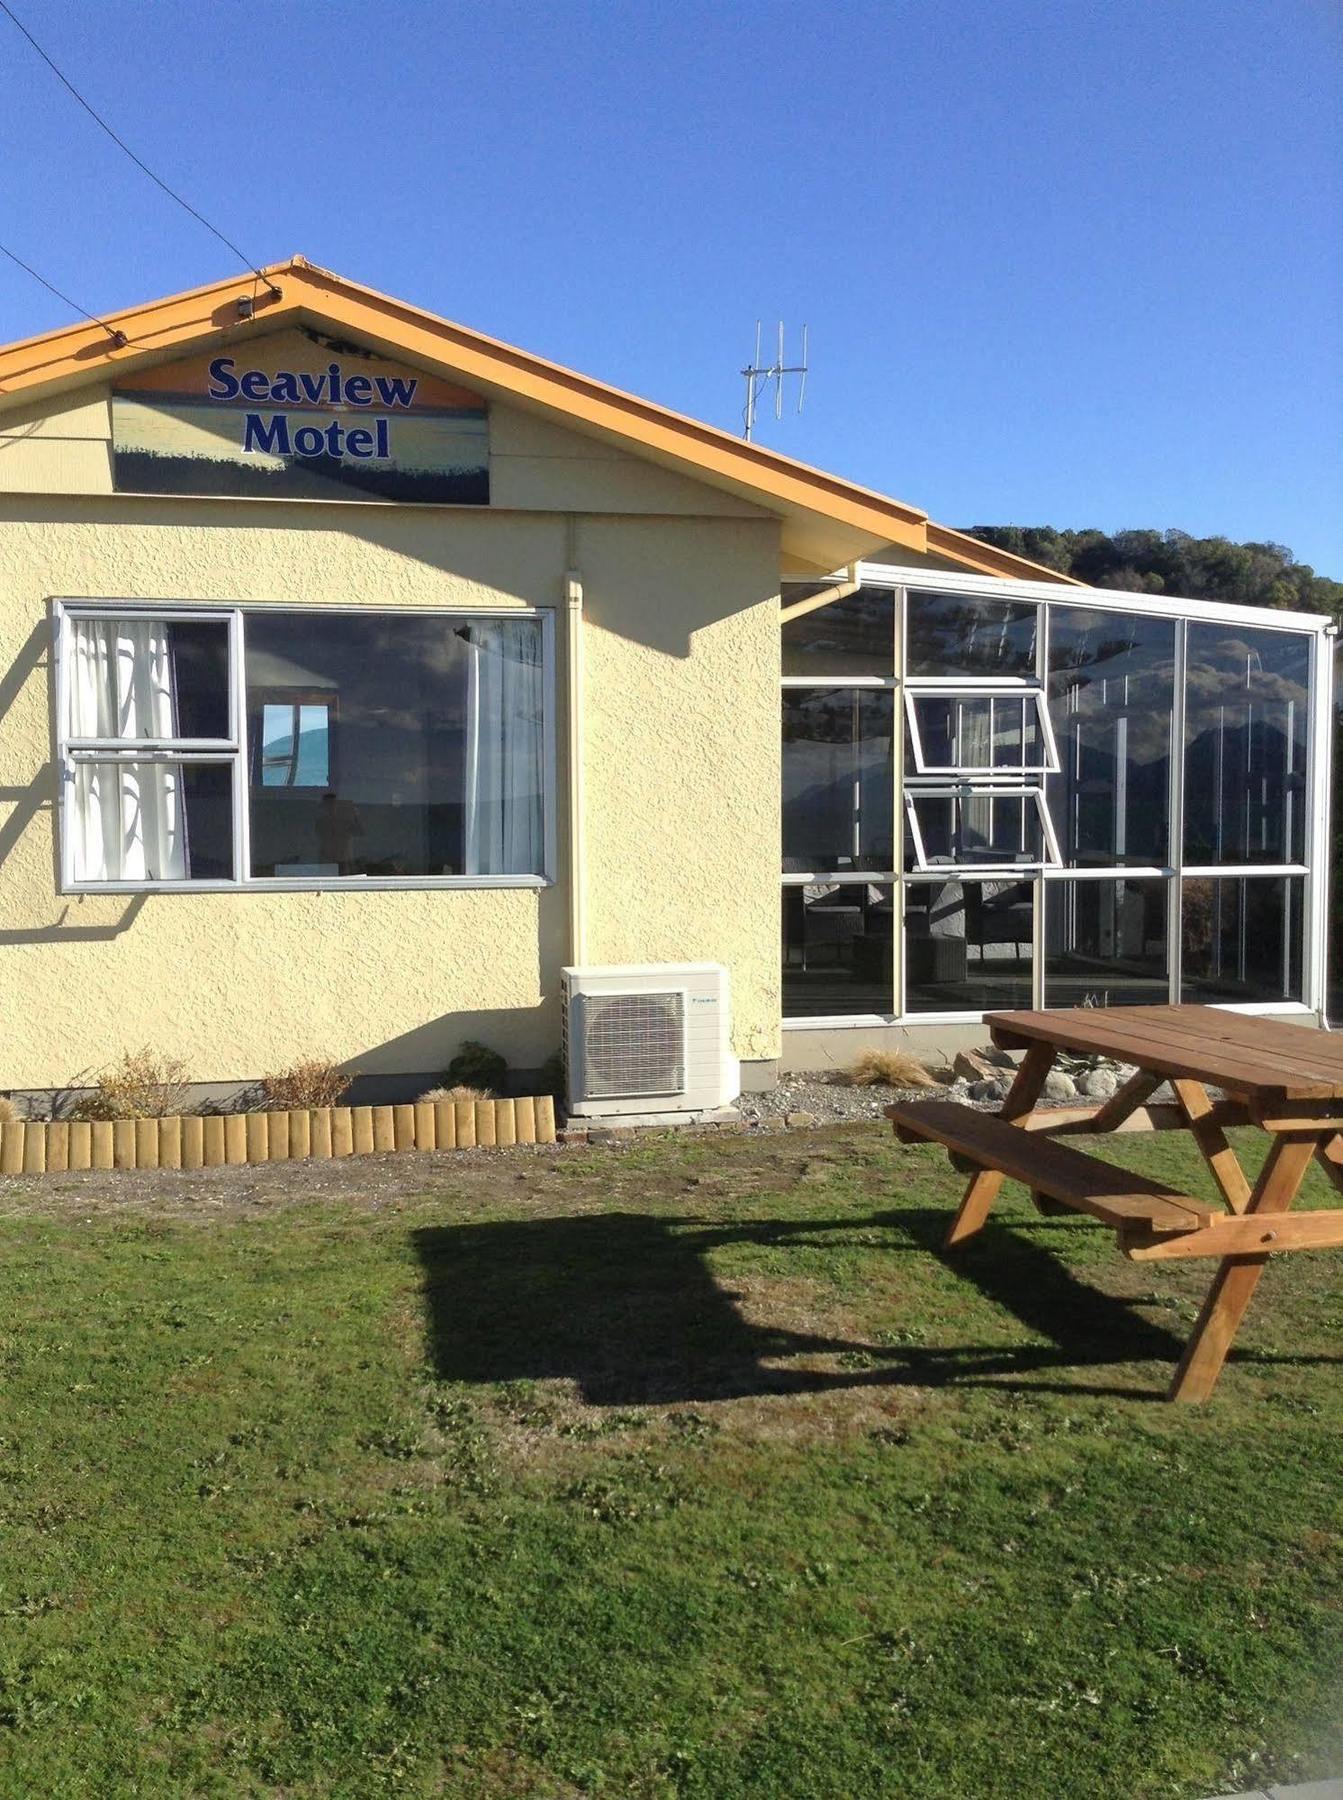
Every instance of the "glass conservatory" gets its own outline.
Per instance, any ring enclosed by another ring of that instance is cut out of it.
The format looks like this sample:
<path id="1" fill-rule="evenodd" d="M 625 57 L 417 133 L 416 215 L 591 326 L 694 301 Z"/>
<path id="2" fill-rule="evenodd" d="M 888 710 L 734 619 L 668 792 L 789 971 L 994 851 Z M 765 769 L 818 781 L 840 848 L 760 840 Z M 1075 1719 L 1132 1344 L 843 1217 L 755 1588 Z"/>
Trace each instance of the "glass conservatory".
<path id="1" fill-rule="evenodd" d="M 801 584 L 784 588 L 782 633 L 783 1011 L 790 1028 L 964 1023 L 999 1008 L 1199 1001 L 1284 1014 L 1317 1012 L 1323 1003 L 1330 648 L 1326 618 L 1117 592 L 862 565 L 856 591 Z"/>

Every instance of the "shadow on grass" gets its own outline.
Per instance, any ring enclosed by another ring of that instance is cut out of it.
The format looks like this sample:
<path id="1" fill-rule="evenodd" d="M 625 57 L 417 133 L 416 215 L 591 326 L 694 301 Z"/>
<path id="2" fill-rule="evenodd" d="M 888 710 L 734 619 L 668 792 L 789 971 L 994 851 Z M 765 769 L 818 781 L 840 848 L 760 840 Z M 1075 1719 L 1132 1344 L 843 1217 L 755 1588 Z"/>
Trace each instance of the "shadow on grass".
<path id="1" fill-rule="evenodd" d="M 1177 1360 L 1183 1340 L 1142 1316 L 1135 1304 L 1083 1284 L 1034 1236 L 1060 1228 L 1010 1229 L 990 1224 L 972 1246 L 943 1258 L 947 1213 L 929 1207 L 859 1218 L 697 1225 L 631 1212 L 435 1227 L 413 1234 L 423 1270 L 430 1356 L 440 1378 L 475 1383 L 562 1378 L 574 1382 L 588 1404 L 617 1406 L 676 1403 L 886 1385 L 982 1386 L 1160 1398 L 1165 1379 L 1145 1388 L 1046 1378 L 1050 1370 Z M 756 1325 L 743 1316 L 732 1288 L 714 1277 L 707 1258 L 717 1249 L 744 1243 L 776 1248 L 833 1241 L 833 1233 L 889 1229 L 890 1245 L 874 1245 L 870 1254 L 931 1253 L 1046 1344 L 897 1346 Z M 838 1370 L 799 1365 L 838 1357 L 849 1365 Z"/>

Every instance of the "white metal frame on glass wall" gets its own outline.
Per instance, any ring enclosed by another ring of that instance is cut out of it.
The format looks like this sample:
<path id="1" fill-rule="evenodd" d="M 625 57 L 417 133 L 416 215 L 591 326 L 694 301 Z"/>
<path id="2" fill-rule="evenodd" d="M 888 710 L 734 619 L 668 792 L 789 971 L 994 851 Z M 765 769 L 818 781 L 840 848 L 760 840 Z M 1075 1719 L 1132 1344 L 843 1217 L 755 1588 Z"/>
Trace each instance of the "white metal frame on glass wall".
<path id="1" fill-rule="evenodd" d="M 449 608 L 177 601 L 157 603 L 119 598 L 65 598 L 52 601 L 53 665 L 56 708 L 56 763 L 60 785 L 57 812 L 61 893 L 164 893 L 319 891 L 344 894 L 374 890 L 513 888 L 541 889 L 554 883 L 557 854 L 555 813 L 556 763 L 554 615 L 546 608 Z M 543 701 L 542 770 L 543 871 L 537 874 L 405 876 L 271 877 L 250 875 L 250 850 L 244 620 L 248 614 L 311 616 L 315 621 L 336 614 L 355 617 L 440 618 L 447 623 L 482 619 L 541 620 Z M 226 740 L 104 740 L 70 737 L 67 673 L 71 656 L 71 621 L 84 618 L 228 623 L 231 736 Z M 72 834 L 67 819 L 76 763 L 91 762 L 219 762 L 233 767 L 232 825 L 233 879 L 80 881 L 73 876 Z"/>
<path id="2" fill-rule="evenodd" d="M 783 686 L 899 688 L 905 701 L 896 718 L 911 711 L 911 698 L 920 694 L 1039 694 L 1052 774 L 1059 762 L 1047 703 L 1049 606 L 1171 619 L 1176 625 L 1171 746 L 1169 824 L 1167 865 L 1066 868 L 1056 861 L 1036 865 L 926 865 L 904 868 L 904 833 L 898 828 L 911 788 L 930 793 L 940 790 L 929 777 L 955 772 L 963 778 L 950 791 L 978 798 L 1010 790 L 983 770 L 904 769 L 904 732 L 895 732 L 893 763 L 895 869 L 784 874 L 783 885 L 852 880 L 894 884 L 895 978 L 892 1013 L 793 1018 L 782 1021 L 787 1031 L 977 1023 L 981 1011 L 909 1012 L 906 1007 L 903 893 L 908 883 L 945 877 L 967 882 L 1017 876 L 1033 886 L 1032 1006 L 1045 1005 L 1045 891 L 1053 882 L 1164 880 L 1167 884 L 1168 993 L 1178 1000 L 1182 981 L 1181 895 L 1185 879 L 1296 878 L 1303 880 L 1302 1001 L 1222 1003 L 1227 1011 L 1309 1015 L 1324 1010 L 1327 828 L 1331 744 L 1334 625 L 1325 616 L 1108 590 L 864 563 L 855 571 L 860 584 L 894 591 L 894 678 L 788 675 Z M 1310 705 L 1305 782 L 1304 860 L 1300 863 L 1216 865 L 1184 863 L 1183 768 L 1187 628 L 1191 622 L 1306 635 L 1310 640 Z M 922 592 L 1041 602 L 1034 678 L 904 677 L 905 610 L 910 597 Z M 1042 806 L 1048 845 L 1058 854 L 1047 806 Z"/>

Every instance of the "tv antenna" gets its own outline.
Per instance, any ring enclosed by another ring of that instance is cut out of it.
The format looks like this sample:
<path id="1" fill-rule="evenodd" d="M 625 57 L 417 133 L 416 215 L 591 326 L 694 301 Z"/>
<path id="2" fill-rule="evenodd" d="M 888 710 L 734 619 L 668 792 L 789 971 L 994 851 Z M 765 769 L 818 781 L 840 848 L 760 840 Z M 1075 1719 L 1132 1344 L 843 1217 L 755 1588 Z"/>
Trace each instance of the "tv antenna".
<path id="1" fill-rule="evenodd" d="M 797 411 L 800 415 L 803 408 L 808 367 L 808 326 L 803 324 L 801 358 L 799 364 L 789 365 L 785 363 L 785 327 L 781 320 L 778 324 L 776 359 L 769 365 L 762 365 L 761 323 L 758 319 L 756 324 L 754 357 L 751 365 L 741 371 L 746 383 L 746 401 L 743 418 L 745 440 L 752 441 L 761 392 L 767 389 L 772 381 L 775 385 L 775 418 L 782 419 L 785 377 L 790 374 L 798 375 Z"/>

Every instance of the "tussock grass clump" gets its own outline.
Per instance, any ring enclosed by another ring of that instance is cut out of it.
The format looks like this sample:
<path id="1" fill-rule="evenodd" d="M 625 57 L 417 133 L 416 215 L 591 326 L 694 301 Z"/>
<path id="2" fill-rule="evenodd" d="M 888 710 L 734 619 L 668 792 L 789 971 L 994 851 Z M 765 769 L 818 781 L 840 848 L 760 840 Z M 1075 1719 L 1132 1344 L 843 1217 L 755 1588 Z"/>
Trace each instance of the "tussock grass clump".
<path id="1" fill-rule="evenodd" d="M 176 1116 L 188 1110 L 189 1089 L 186 1064 L 179 1058 L 159 1057 L 147 1046 L 135 1052 L 125 1052 L 119 1061 L 97 1076 L 91 1090 L 77 1097 L 67 1115 L 76 1119 L 96 1121 Z"/>
<path id="2" fill-rule="evenodd" d="M 931 1087 L 936 1085 L 933 1077 L 916 1059 L 904 1052 L 870 1049 L 860 1054 L 846 1072 L 846 1079 L 851 1086 L 889 1086 L 895 1088 Z"/>
<path id="3" fill-rule="evenodd" d="M 487 1100 L 495 1097 L 487 1090 L 462 1084 L 451 1086 L 437 1086 L 428 1090 L 419 1097 L 422 1102 L 455 1101 L 473 1102 Z"/>
<path id="4" fill-rule="evenodd" d="M 262 1078 L 263 1109 L 268 1111 L 303 1110 L 339 1105 L 350 1087 L 350 1075 L 332 1062 L 317 1058 L 302 1059 L 286 1069 Z"/>
<path id="5" fill-rule="evenodd" d="M 8 1097 L 0 1096 L 0 1124 L 13 1121 L 18 1117 L 17 1111 L 13 1103 Z"/>

